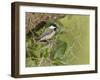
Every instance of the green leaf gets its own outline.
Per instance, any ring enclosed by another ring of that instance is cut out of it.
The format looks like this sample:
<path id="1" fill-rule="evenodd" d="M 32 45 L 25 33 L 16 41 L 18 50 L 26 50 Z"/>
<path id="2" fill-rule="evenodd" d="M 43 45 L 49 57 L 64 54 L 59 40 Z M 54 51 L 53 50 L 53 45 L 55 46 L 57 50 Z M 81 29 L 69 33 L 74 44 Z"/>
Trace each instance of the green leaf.
<path id="1" fill-rule="evenodd" d="M 61 59 L 62 57 L 65 53 L 67 47 L 67 43 L 62 41 L 59 41 L 57 47 L 55 48 L 53 54 L 54 52 L 54 59 L 59 58 Z"/>
<path id="2" fill-rule="evenodd" d="M 41 53 L 41 57 L 47 58 L 49 55 L 48 49 L 49 50 L 48 48 L 44 48 Z"/>
<path id="3" fill-rule="evenodd" d="M 45 50 L 45 52 L 44 57 L 47 58 L 49 56 L 48 49 L 47 47 Z"/>
<path id="4" fill-rule="evenodd" d="M 26 58 L 26 67 L 31 67 L 36 65 L 35 61 L 34 61 L 30 58 Z"/>
<path id="5" fill-rule="evenodd" d="M 56 65 L 65 65 L 64 61 L 63 61 L 59 58 L 57 58 L 53 60 L 53 64 Z"/>

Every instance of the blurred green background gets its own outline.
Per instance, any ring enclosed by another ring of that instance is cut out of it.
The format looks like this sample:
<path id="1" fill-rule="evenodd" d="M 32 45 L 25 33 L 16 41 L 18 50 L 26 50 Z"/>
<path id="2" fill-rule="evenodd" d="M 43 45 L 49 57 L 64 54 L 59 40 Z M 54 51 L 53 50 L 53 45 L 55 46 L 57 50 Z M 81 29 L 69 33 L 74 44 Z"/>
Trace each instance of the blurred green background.
<path id="1" fill-rule="evenodd" d="M 32 30 L 32 34 L 26 34 L 26 67 L 44 66 L 51 66 L 68 65 L 74 65 L 89 64 L 89 16 L 87 15 L 77 15 L 67 14 L 62 18 L 58 18 L 55 20 L 47 20 L 45 26 L 39 29 L 40 30 L 35 30 L 35 28 Z M 50 40 L 49 39 L 49 43 L 45 42 L 37 42 L 36 43 L 35 38 L 42 34 L 43 32 L 48 26 L 51 22 L 55 23 L 57 26 L 57 31 L 55 36 Z M 38 14 L 39 16 L 39 13 Z"/>

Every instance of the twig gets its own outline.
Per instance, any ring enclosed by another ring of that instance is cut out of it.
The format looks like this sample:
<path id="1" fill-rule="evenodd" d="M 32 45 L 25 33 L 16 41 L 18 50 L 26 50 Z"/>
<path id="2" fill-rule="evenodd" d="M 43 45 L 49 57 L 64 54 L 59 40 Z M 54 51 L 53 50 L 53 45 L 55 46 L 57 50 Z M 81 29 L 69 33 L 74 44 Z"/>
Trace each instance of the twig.
<path id="1" fill-rule="evenodd" d="M 43 56 L 40 60 L 39 64 L 37 65 L 40 66 L 41 66 L 42 63 L 44 59 L 44 58 Z"/>

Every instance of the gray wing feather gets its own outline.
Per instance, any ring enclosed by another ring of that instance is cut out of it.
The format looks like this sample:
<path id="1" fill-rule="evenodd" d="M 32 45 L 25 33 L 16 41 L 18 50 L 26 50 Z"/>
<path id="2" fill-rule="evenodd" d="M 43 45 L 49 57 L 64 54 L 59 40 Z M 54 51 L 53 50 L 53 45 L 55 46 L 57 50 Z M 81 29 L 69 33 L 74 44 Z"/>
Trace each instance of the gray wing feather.
<path id="1" fill-rule="evenodd" d="M 43 35 L 41 35 L 37 38 L 38 40 L 42 38 L 47 35 L 48 35 L 53 32 L 53 29 L 47 29 L 47 31 L 46 29 L 44 33 L 41 34 Z"/>

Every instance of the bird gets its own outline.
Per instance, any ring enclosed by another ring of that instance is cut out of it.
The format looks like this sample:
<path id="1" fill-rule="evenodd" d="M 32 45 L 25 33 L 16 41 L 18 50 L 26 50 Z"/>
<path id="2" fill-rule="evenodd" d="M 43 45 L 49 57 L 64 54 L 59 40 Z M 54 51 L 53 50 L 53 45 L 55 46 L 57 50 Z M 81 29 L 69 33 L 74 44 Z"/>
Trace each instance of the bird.
<path id="1" fill-rule="evenodd" d="M 41 41 L 39 42 L 43 41 L 46 41 L 50 39 L 56 34 L 56 31 L 57 25 L 53 23 L 52 24 L 51 23 L 47 29 L 45 29 L 45 30 L 40 36 L 36 38 L 36 41 Z"/>

